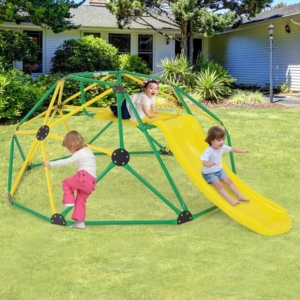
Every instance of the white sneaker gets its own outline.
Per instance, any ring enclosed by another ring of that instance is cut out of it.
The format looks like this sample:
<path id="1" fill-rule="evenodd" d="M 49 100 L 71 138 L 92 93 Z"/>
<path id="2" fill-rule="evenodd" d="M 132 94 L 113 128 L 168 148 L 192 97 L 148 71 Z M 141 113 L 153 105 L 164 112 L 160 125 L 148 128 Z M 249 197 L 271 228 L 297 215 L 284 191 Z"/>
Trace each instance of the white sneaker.
<path id="1" fill-rule="evenodd" d="M 62 206 L 65 207 L 73 207 L 76 205 L 71 203 L 69 204 L 64 204 L 63 202 Z"/>
<path id="2" fill-rule="evenodd" d="M 84 229 L 85 227 L 85 223 L 83 222 L 77 222 L 73 224 L 68 227 L 70 228 L 74 229 L 72 228 Z"/>

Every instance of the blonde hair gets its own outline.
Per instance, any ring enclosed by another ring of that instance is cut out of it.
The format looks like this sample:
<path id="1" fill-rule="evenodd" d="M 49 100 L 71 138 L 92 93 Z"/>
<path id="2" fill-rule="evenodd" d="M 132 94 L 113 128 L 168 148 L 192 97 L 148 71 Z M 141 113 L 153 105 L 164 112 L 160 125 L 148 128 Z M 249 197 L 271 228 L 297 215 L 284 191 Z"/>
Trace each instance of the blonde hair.
<path id="1" fill-rule="evenodd" d="M 212 126 L 209 130 L 206 138 L 205 141 L 206 142 L 210 145 L 213 140 L 220 139 L 224 138 L 226 135 L 226 131 L 223 129 L 217 126 Z"/>
<path id="2" fill-rule="evenodd" d="M 83 138 L 79 132 L 75 131 L 69 131 L 64 138 L 62 145 L 70 151 L 73 152 L 75 152 L 87 146 Z"/>

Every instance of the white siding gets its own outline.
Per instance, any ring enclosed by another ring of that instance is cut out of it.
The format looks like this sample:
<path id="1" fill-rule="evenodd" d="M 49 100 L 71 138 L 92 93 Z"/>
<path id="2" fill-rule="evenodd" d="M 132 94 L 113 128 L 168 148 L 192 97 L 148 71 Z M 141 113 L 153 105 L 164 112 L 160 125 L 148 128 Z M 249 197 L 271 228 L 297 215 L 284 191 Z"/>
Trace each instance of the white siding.
<path id="1" fill-rule="evenodd" d="M 260 86 L 264 86 L 270 82 L 270 42 L 268 30 L 271 20 L 254 24 L 244 25 L 238 30 L 223 34 L 217 35 L 210 39 L 206 39 L 208 47 L 209 58 L 215 60 L 224 66 L 229 72 L 233 76 L 237 79 L 236 83 L 255 84 Z M 288 18 L 282 18 L 278 19 L 273 19 L 271 23 L 275 26 L 273 48 L 273 85 L 274 87 L 283 82 L 288 83 L 292 90 L 300 90 L 300 26 L 291 23 Z M 291 29 L 291 33 L 286 33 L 284 28 L 287 23 Z"/>
<path id="2" fill-rule="evenodd" d="M 143 32 L 112 30 L 110 31 L 98 30 L 101 34 L 102 38 L 108 40 L 108 33 L 118 33 L 131 34 L 131 54 L 138 54 L 138 34 L 149 34 L 153 35 L 153 72 L 156 73 L 160 71 L 160 70 L 157 66 L 161 59 L 168 57 L 174 57 L 175 53 L 175 47 L 174 42 L 172 39 L 168 45 L 166 43 L 166 38 L 160 34 L 158 34 L 153 31 L 143 31 Z M 45 67 L 45 73 L 50 73 L 51 67 L 52 67 L 51 60 L 58 46 L 62 44 L 65 40 L 72 39 L 77 39 L 81 37 L 81 33 L 78 29 L 57 34 L 55 34 L 51 31 L 46 31 L 45 36 Z M 81 30 L 82 32 L 85 30 Z"/>
<path id="3" fill-rule="evenodd" d="M 161 60 L 167 57 L 171 59 L 175 57 L 175 42 L 172 38 L 169 43 L 168 45 L 166 42 L 166 37 L 160 34 L 156 34 L 153 36 L 157 38 L 155 38 L 154 47 L 154 58 L 153 56 L 154 64 L 154 73 L 162 71 L 160 70 L 162 69 L 158 67 L 157 64 L 159 64 Z M 169 35 L 174 36 L 174 33 Z"/>
<path id="4" fill-rule="evenodd" d="M 51 70 L 52 65 L 51 60 L 58 46 L 62 44 L 65 40 L 73 39 L 77 39 L 80 38 L 80 31 L 78 30 L 74 30 L 56 34 L 49 30 L 47 30 L 44 34 L 44 38 L 45 44 L 44 51 L 45 69 L 45 73 L 48 74 L 52 71 Z"/>

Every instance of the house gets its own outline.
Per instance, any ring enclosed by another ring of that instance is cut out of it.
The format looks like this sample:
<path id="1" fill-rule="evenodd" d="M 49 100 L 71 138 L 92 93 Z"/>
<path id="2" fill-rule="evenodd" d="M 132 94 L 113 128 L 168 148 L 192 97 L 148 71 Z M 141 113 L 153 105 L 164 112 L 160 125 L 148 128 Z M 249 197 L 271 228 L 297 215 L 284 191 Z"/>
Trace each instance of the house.
<path id="1" fill-rule="evenodd" d="M 229 28 L 225 32 L 217 34 L 211 38 L 205 38 L 199 34 L 194 41 L 194 57 L 201 51 L 208 59 L 213 59 L 222 65 L 237 79 L 237 83 L 252 84 L 263 86 L 270 83 L 270 37 L 268 31 L 268 25 L 273 24 L 275 29 L 273 37 L 272 57 L 273 83 L 274 87 L 283 82 L 288 83 L 292 90 L 300 90 L 300 3 L 275 9 L 266 10 L 250 20 L 245 19 L 244 24 L 236 29 Z M 14 62 L 14 66 L 24 71 L 30 67 L 33 76 L 50 73 L 51 67 L 51 60 L 58 46 L 68 39 L 78 39 L 89 34 L 103 38 L 118 48 L 120 53 L 127 53 L 136 54 L 146 60 L 154 73 L 161 70 L 157 65 L 163 58 L 174 58 L 180 51 L 179 43 L 167 37 L 168 36 L 180 38 L 180 32 L 178 28 L 158 21 L 152 21 L 153 26 L 167 36 L 164 36 L 150 28 L 133 22 L 130 29 L 119 30 L 116 25 L 116 18 L 105 7 L 106 0 L 89 0 L 89 5 L 83 5 L 71 12 L 75 16 L 71 19 L 74 24 L 81 24 L 81 29 L 55 34 L 50 30 L 43 29 L 30 23 L 22 23 L 18 25 L 14 23 L 4 23 L 4 28 L 26 32 L 38 45 L 39 62 L 34 67 L 25 65 L 21 62 Z M 288 24 L 290 30 L 285 30 Z"/>
<path id="2" fill-rule="evenodd" d="M 146 60 L 154 73 L 160 69 L 155 65 L 162 59 L 166 57 L 175 57 L 175 41 L 166 37 L 169 36 L 175 36 L 179 31 L 175 26 L 173 27 L 157 21 L 152 22 L 153 26 L 159 30 L 163 31 L 167 36 L 164 36 L 145 26 L 135 23 L 133 23 L 130 29 L 118 29 L 115 16 L 108 11 L 105 6 L 106 0 L 90 0 L 88 5 L 83 5 L 71 11 L 74 16 L 70 21 L 77 25 L 81 24 L 80 29 L 76 30 L 67 31 L 57 34 L 54 33 L 50 30 L 43 29 L 30 23 L 23 22 L 19 25 L 12 23 L 4 23 L 4 28 L 27 33 L 38 46 L 38 63 L 35 67 L 25 65 L 21 62 L 14 62 L 14 66 L 20 70 L 27 71 L 29 66 L 32 76 L 37 76 L 41 74 L 47 74 L 51 72 L 51 60 L 56 50 L 65 40 L 72 39 L 77 39 L 90 34 L 102 38 L 115 46 L 119 49 L 119 53 L 127 53 L 136 54 Z"/>
<path id="3" fill-rule="evenodd" d="M 271 52 L 270 38 L 268 28 L 271 23 L 274 27 L 272 54 L 273 88 L 282 83 L 287 83 L 293 91 L 300 91 L 300 3 L 275 9 L 265 10 L 250 20 L 244 20 L 243 25 L 235 29 L 230 29 L 209 39 L 205 39 L 204 44 L 204 51 L 209 59 L 213 59 L 222 65 L 231 75 L 237 79 L 236 83 L 253 84 L 260 86 L 264 86 L 270 83 L 270 60 Z"/>

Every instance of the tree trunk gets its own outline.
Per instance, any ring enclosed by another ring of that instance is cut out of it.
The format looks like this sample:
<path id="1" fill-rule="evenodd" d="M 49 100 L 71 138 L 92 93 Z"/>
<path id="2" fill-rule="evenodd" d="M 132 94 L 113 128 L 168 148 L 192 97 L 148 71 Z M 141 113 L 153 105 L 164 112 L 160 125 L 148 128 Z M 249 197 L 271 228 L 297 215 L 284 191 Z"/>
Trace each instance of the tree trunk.
<path id="1" fill-rule="evenodd" d="M 191 65 L 193 65 L 193 55 L 194 51 L 193 42 L 193 30 L 192 32 L 193 25 L 191 19 L 188 23 L 188 28 L 189 44 L 189 58 L 188 60 Z"/>
<path id="2" fill-rule="evenodd" d="M 181 49 L 181 53 L 182 55 L 186 55 L 187 57 L 187 24 L 186 22 L 182 22 L 181 27 L 181 41 L 180 45 Z"/>

